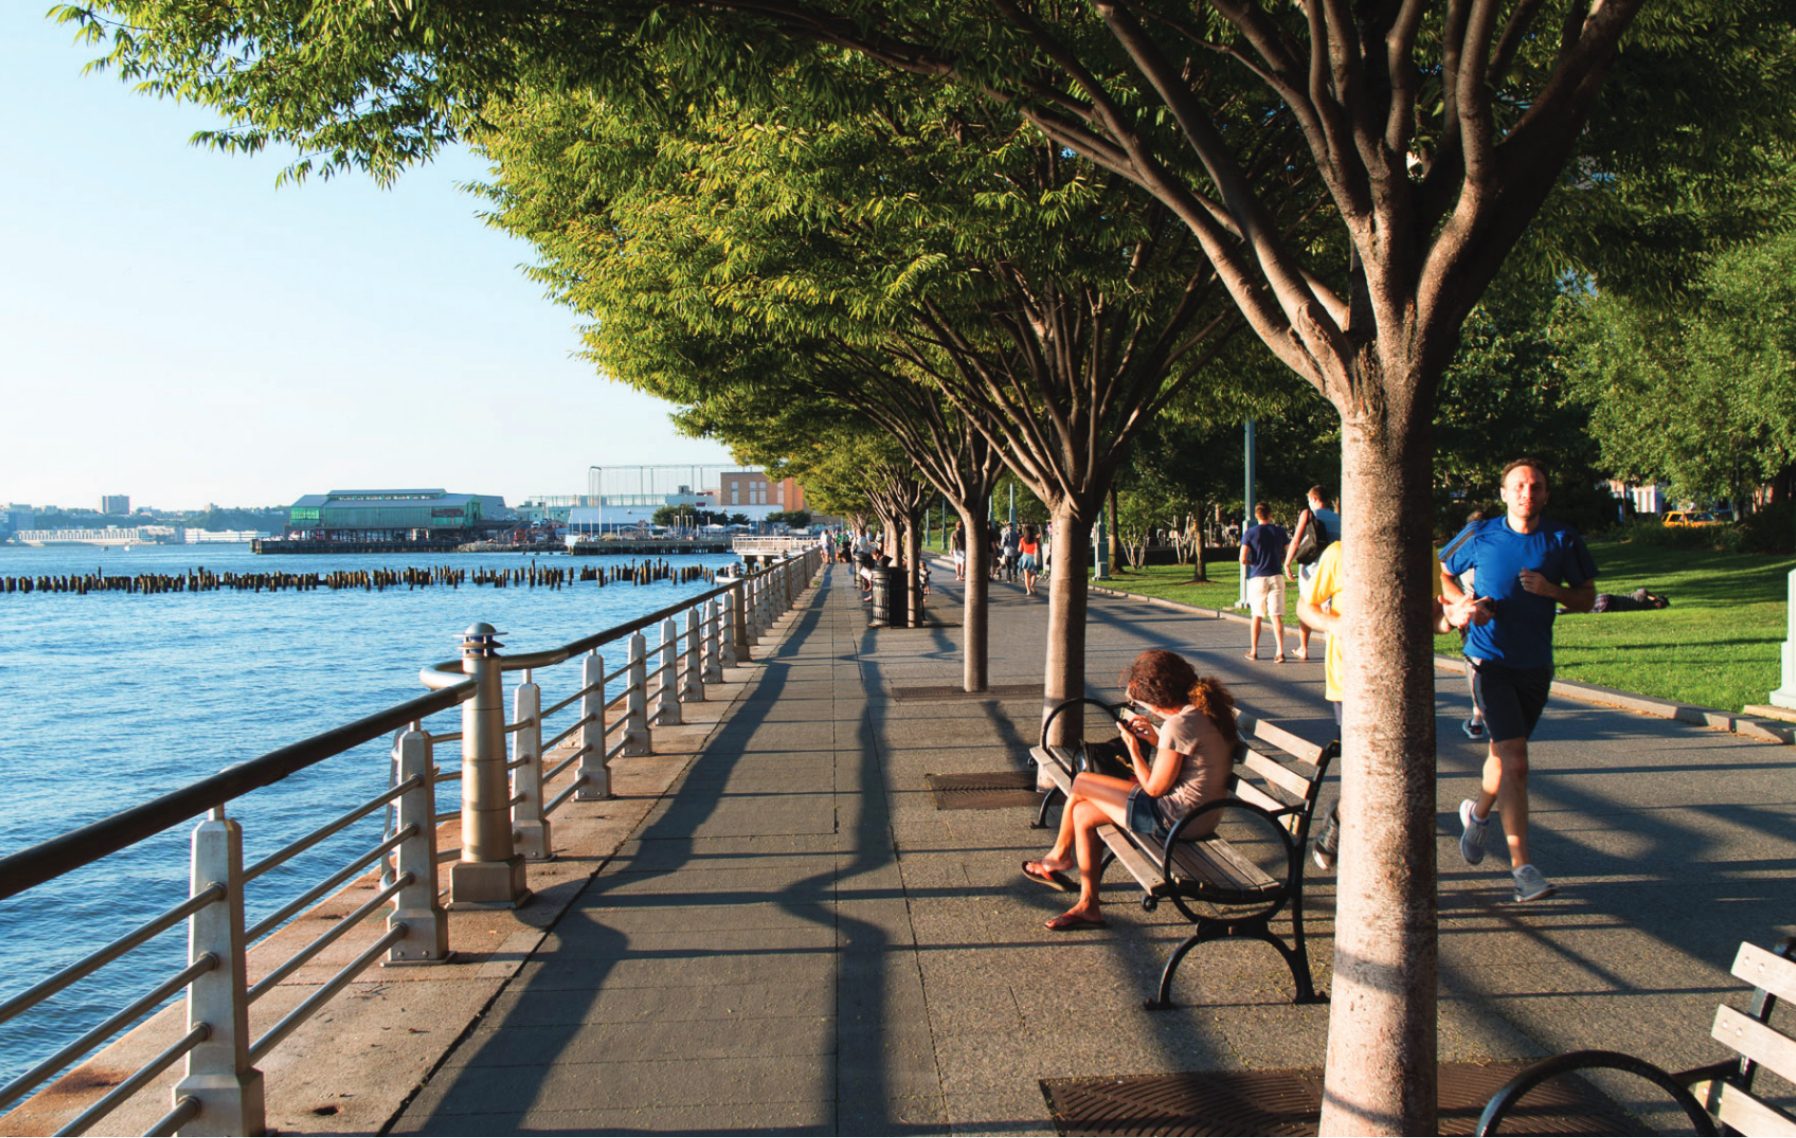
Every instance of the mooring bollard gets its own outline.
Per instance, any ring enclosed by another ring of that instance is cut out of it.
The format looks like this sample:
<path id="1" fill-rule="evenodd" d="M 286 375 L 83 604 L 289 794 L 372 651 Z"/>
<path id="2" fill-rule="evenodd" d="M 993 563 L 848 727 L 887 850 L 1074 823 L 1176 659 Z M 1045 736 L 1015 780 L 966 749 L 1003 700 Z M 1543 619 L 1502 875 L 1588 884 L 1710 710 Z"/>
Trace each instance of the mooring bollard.
<path id="1" fill-rule="evenodd" d="M 448 957 L 448 932 L 446 915 L 439 902 L 435 810 L 435 773 L 429 736 L 416 725 L 400 735 L 394 747 L 395 785 L 417 780 L 397 801 L 395 832 L 412 831 L 397 848 L 394 870 L 396 877 L 410 876 L 410 883 L 402 886 L 395 899 L 395 908 L 388 920 L 389 928 L 404 925 L 406 935 L 389 949 L 385 965 L 402 965 L 440 962 Z"/>
<path id="2" fill-rule="evenodd" d="M 606 694 L 604 690 L 604 662 L 595 649 L 583 660 L 581 686 L 584 693 L 580 704 L 582 718 L 585 723 L 580 734 L 582 753 L 576 776 L 582 780 L 574 798 L 579 801 L 605 800 L 612 797 L 607 752 Z"/>
<path id="3" fill-rule="evenodd" d="M 552 858 L 551 822 L 543 814 L 544 799 L 542 781 L 543 775 L 540 710 L 540 687 L 533 682 L 531 670 L 525 668 L 522 682 L 514 690 L 513 722 L 517 727 L 512 737 L 512 764 L 513 837 L 518 852 L 528 860 L 547 860 Z"/>
<path id="4" fill-rule="evenodd" d="M 639 632 L 631 635 L 628 642 L 627 671 L 627 688 L 625 696 L 625 709 L 626 719 L 625 736 L 627 741 L 623 754 L 631 757 L 652 754 L 652 740 L 647 709 L 647 677 L 646 638 Z"/>
<path id="5" fill-rule="evenodd" d="M 515 907 L 527 898 L 524 858 L 516 852 L 513 836 L 506 751 L 502 673 L 496 629 L 479 622 L 468 629 L 463 644 L 463 672 L 475 679 L 475 693 L 462 704 L 462 844 L 460 858 L 450 869 L 450 906 Z"/>
<path id="6" fill-rule="evenodd" d="M 187 989 L 187 1017 L 190 1032 L 205 1031 L 204 1038 L 187 1054 L 185 1076 L 174 1088 L 174 1101 L 190 1096 L 199 1106 L 198 1116 L 181 1127 L 182 1134 L 223 1135 L 262 1134 L 266 1128 L 263 1076 L 250 1059 L 242 871 L 241 827 L 218 807 L 192 831 L 190 896 L 222 887 L 223 895 L 189 917 L 190 966 L 202 966 L 209 957 L 212 964 L 192 980 Z"/>

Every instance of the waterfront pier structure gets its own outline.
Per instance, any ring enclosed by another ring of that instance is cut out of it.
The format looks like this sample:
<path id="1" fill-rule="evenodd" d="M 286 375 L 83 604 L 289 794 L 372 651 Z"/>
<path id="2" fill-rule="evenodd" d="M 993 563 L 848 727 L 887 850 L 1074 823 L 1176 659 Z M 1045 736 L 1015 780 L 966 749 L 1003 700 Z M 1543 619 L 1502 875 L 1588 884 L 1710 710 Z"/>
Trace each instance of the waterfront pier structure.
<path id="1" fill-rule="evenodd" d="M 271 1127 L 459 1134 L 556 1131 L 1056 1132 L 1052 1110 L 1080 1102 L 1074 1080 L 1194 1072 L 1300 1072 L 1321 1066 L 1328 1009 L 1294 1005 L 1282 961 L 1262 944 L 1213 944 L 1179 976 L 1172 1012 L 1143 1012 L 1139 999 L 1186 928 L 1173 914 L 1141 911 L 1119 879 L 1107 897 L 1111 929 L 1056 936 L 1041 927 L 1067 900 L 1021 878 L 1016 864 L 1046 847 L 1030 808 L 939 809 L 926 774 L 1018 771 L 1037 724 L 1046 605 L 1005 584 L 993 585 L 992 692 L 956 693 L 953 628 L 871 629 L 845 571 L 826 570 L 738 667 L 679 709 L 682 727 L 655 726 L 647 755 L 615 758 L 615 799 L 589 804 L 582 834 L 555 815 L 557 860 L 527 864 L 528 905 L 448 910 L 454 961 L 385 971 L 272 1054 L 264 1079 Z M 1796 913 L 1790 747 L 1613 708 L 1561 700 L 1548 710 L 1533 790 L 1536 856 L 1551 866 L 1560 898 L 1516 907 L 1502 869 L 1459 862 L 1452 811 L 1478 779 L 1482 749 L 1446 730 L 1440 734 L 1441 1058 L 1450 1063 L 1512 1062 L 1572 1047 L 1619 1046 L 1674 1070 L 1725 1057 L 1725 1048 L 1666 1026 L 1708 1021 L 1718 994 L 1740 994 L 1727 969 L 1741 940 L 1771 945 Z M 1091 605 L 1089 674 L 1111 676 L 1145 646 L 1174 647 L 1226 681 L 1245 706 L 1308 737 L 1330 732 L 1319 667 L 1241 661 L 1242 628 L 1226 616 L 1101 595 Z M 1334 877 L 1313 871 L 1306 897 L 1318 987 L 1329 988 Z M 1459 683 L 1439 684 L 1440 718 L 1449 727 L 1465 714 Z M 648 702 L 613 711 L 642 722 Z"/>

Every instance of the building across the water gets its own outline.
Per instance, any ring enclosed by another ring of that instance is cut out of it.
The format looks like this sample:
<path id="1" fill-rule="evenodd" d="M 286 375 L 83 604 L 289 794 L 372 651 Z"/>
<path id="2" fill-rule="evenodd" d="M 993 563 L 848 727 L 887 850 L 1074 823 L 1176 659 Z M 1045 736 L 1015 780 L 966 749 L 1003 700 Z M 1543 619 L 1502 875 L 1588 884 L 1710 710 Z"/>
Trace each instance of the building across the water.
<path id="1" fill-rule="evenodd" d="M 102 495 L 100 501 L 99 513 L 106 515 L 129 515 L 131 511 L 129 495 Z"/>
<path id="2" fill-rule="evenodd" d="M 517 520 L 500 495 L 455 494 L 439 489 L 341 490 L 303 496 L 289 508 L 289 535 L 313 541 L 423 540 L 457 535 L 472 540 L 512 527 Z"/>

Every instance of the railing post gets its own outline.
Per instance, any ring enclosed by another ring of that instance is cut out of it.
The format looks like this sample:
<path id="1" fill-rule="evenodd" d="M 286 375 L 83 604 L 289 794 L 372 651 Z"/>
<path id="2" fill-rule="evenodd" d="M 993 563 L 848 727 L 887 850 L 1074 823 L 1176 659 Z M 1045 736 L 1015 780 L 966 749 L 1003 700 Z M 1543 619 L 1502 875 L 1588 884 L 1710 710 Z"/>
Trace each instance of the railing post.
<path id="1" fill-rule="evenodd" d="M 220 884 L 225 896 L 197 911 L 189 920 L 190 964 L 210 955 L 217 965 L 193 980 L 186 993 L 189 1030 L 205 1025 L 209 1036 L 187 1053 L 185 1077 L 174 1087 L 173 1102 L 189 1096 L 200 1104 L 199 1115 L 181 1128 L 182 1135 L 260 1135 L 266 1128 L 263 1076 L 250 1062 L 243 897 L 241 827 L 217 808 L 192 831 L 190 896 Z"/>
<path id="2" fill-rule="evenodd" d="M 659 659 L 655 700 L 654 721 L 656 726 L 680 725 L 682 721 L 677 695 L 679 639 L 675 622 L 672 618 L 662 620 L 660 628 L 661 638 L 657 653 Z"/>
<path id="3" fill-rule="evenodd" d="M 692 702 L 704 702 L 706 698 L 703 673 L 703 632 L 699 606 L 692 606 L 687 610 L 685 639 L 687 649 L 681 671 L 681 682 L 678 698 L 681 703 Z"/>
<path id="4" fill-rule="evenodd" d="M 463 644 L 463 672 L 475 678 L 475 693 L 462 704 L 462 753 L 461 853 L 450 874 L 451 907 L 515 907 L 527 899 L 524 858 L 516 852 L 513 838 L 504 715 L 502 675 L 495 629 L 479 622 L 468 629 Z"/>
<path id="5" fill-rule="evenodd" d="M 626 724 L 625 733 L 627 742 L 623 754 L 631 756 L 652 754 L 652 739 L 647 711 L 647 683 L 646 638 L 639 632 L 631 635 L 628 641 L 627 656 Z"/>
<path id="6" fill-rule="evenodd" d="M 513 836 L 518 852 L 529 860 L 547 860 L 553 857 L 551 823 L 544 816 L 542 733 L 540 718 L 541 690 L 526 669 L 523 680 L 514 691 L 514 723 L 519 725 L 513 735 L 512 760 L 515 764 L 511 798 L 517 799 L 512 816 Z"/>
<path id="7" fill-rule="evenodd" d="M 729 664 L 737 666 L 747 665 L 751 661 L 746 606 L 746 584 L 739 580 L 725 596 L 728 614 Z"/>
<path id="8" fill-rule="evenodd" d="M 604 800 L 612 797 L 609 767 L 605 759 L 607 749 L 606 694 L 603 689 L 604 669 L 603 658 L 594 650 L 583 660 L 581 686 L 586 692 L 580 703 L 581 714 L 586 723 L 580 736 L 583 753 L 576 774 L 582 781 L 574 797 L 580 801 Z"/>
<path id="9" fill-rule="evenodd" d="M 717 597 L 705 602 L 704 610 L 705 643 L 703 680 L 707 683 L 721 683 L 724 660 L 721 646 L 726 642 L 722 636 L 721 626 L 725 609 Z"/>
<path id="10" fill-rule="evenodd" d="M 435 772 L 429 735 L 415 726 L 400 735 L 395 745 L 396 784 L 416 778 L 419 784 L 401 795 L 397 803 L 396 826 L 399 831 L 415 825 L 416 831 L 398 846 L 395 871 L 398 876 L 411 875 L 411 883 L 400 889 L 388 927 L 405 926 L 405 937 L 390 948 L 385 964 L 398 965 L 439 962 L 449 958 L 447 917 L 439 902 L 435 810 Z"/>
<path id="11" fill-rule="evenodd" d="M 764 571 L 752 580 L 753 590 L 754 634 L 757 643 L 764 638 L 771 624 L 768 611 L 768 571 Z"/>

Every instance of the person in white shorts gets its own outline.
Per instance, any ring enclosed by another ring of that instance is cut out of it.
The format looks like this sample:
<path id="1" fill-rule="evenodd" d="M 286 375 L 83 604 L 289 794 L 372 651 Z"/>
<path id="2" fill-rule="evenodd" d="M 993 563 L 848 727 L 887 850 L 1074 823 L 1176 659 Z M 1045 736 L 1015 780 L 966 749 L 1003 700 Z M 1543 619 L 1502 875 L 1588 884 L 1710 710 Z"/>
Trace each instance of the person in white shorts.
<path id="1" fill-rule="evenodd" d="M 1256 659 L 1263 620 L 1270 619 L 1273 625 L 1275 649 L 1274 662 L 1282 664 L 1286 660 L 1283 636 L 1283 617 L 1285 606 L 1283 558 L 1290 539 L 1283 527 L 1270 522 L 1270 511 L 1266 503 L 1258 503 L 1254 510 L 1255 524 L 1244 532 L 1239 560 L 1247 569 L 1247 596 L 1251 617 L 1250 646 L 1245 655 L 1250 660 Z"/>

